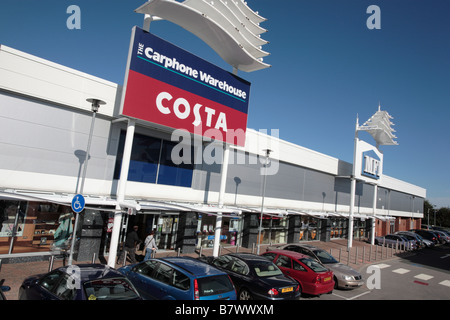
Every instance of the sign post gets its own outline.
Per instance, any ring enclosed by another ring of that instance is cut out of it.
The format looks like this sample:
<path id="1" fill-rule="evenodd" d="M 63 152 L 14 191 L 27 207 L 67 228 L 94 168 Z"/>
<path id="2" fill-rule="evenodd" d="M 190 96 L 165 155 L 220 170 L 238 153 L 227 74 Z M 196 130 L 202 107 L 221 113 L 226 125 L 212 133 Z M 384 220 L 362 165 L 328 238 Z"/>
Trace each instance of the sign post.
<path id="1" fill-rule="evenodd" d="M 79 217 L 80 213 L 84 210 L 85 206 L 85 198 L 80 194 L 78 194 L 73 197 L 71 204 L 72 211 L 76 213 L 76 217 L 74 227 L 71 244 L 69 257 L 68 261 L 68 265 L 72 265 L 73 259 L 74 248 L 76 240 L 76 230 L 78 225 Z"/>

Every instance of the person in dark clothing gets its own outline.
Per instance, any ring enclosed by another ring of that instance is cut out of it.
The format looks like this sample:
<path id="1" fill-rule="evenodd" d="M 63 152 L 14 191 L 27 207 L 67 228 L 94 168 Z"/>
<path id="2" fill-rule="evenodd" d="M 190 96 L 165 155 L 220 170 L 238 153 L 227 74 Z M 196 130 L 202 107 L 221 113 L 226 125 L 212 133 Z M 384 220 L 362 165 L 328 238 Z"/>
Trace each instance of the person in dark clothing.
<path id="1" fill-rule="evenodd" d="M 139 237 L 137 233 L 138 229 L 138 226 L 134 225 L 136 226 L 133 226 L 133 230 L 127 234 L 127 236 L 122 253 L 119 259 L 119 261 L 123 261 L 124 257 L 124 255 L 128 254 L 130 258 L 131 263 L 134 264 L 136 263 L 136 259 L 135 255 L 136 247 L 137 245 L 140 241 Z"/>

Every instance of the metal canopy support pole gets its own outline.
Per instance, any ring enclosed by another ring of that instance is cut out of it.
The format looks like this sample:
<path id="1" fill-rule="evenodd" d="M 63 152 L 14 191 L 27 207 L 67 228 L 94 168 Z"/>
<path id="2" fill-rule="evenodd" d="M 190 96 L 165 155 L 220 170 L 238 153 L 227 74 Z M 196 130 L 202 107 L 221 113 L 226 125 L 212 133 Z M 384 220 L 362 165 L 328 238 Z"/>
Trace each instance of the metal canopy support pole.
<path id="1" fill-rule="evenodd" d="M 353 235 L 353 223 L 354 205 L 355 201 L 356 181 L 356 167 L 355 169 L 356 163 L 356 155 L 358 140 L 358 130 L 359 124 L 358 119 L 357 117 L 355 131 L 354 146 L 353 163 L 352 170 L 351 183 L 350 206 L 349 215 L 348 238 L 348 250 L 352 247 Z"/>
<path id="2" fill-rule="evenodd" d="M 374 245 L 375 237 L 375 225 L 376 217 L 375 219 L 377 204 L 377 199 L 378 185 L 374 183 L 373 205 L 373 218 L 372 220 L 370 240 L 371 245 Z"/>
<path id="3" fill-rule="evenodd" d="M 111 240 L 108 259 L 108 265 L 111 267 L 115 267 L 115 264 L 117 256 L 117 250 L 118 246 L 122 220 L 122 216 L 121 207 L 120 203 L 124 203 L 126 184 L 128 179 L 128 175 L 131 155 L 133 141 L 134 137 L 135 127 L 135 120 L 129 118 L 127 129 L 122 161 L 121 168 L 120 178 L 118 184 L 116 198 L 117 196 L 116 212 L 114 216 L 114 222 L 111 236 Z"/>
<path id="4" fill-rule="evenodd" d="M 259 226 L 258 230 L 257 247 L 257 255 L 261 254 L 260 253 L 260 248 L 262 241 L 261 236 L 262 228 L 262 224 L 264 211 L 264 207 L 265 193 L 266 187 L 267 169 L 269 158 L 270 152 L 273 151 L 269 149 L 265 149 L 266 155 L 264 170 L 263 182 L 262 199 L 261 209 Z"/>
<path id="5" fill-rule="evenodd" d="M 221 171 L 221 180 L 219 194 L 219 198 L 218 202 L 219 208 L 223 208 L 224 197 L 226 186 L 226 182 L 228 167 L 230 150 L 230 146 L 226 143 L 225 144 L 223 156 L 223 161 Z M 218 212 L 216 219 L 215 234 L 214 239 L 213 256 L 216 257 L 220 254 L 219 253 L 220 239 L 222 227 L 222 212 Z"/>

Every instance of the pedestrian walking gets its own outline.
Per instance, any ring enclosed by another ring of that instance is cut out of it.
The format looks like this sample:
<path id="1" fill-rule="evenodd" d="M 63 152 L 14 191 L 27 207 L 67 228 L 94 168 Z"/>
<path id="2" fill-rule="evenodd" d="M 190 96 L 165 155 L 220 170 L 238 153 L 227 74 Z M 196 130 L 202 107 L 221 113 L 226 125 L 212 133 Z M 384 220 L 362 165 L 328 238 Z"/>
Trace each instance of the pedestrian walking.
<path id="1" fill-rule="evenodd" d="M 144 261 L 146 261 L 150 259 L 152 255 L 152 253 L 157 251 L 156 241 L 155 240 L 154 235 L 154 231 L 151 231 L 147 237 L 146 238 L 144 244 L 144 250 L 145 254 Z"/>
<path id="2" fill-rule="evenodd" d="M 118 260 L 123 261 L 124 257 L 124 253 L 126 256 L 127 254 L 130 256 L 130 260 L 132 264 L 133 264 L 137 263 L 135 254 L 137 245 L 140 241 L 139 237 L 137 233 L 138 229 L 138 225 L 134 225 L 132 231 L 127 234 L 127 236 L 121 256 Z"/>

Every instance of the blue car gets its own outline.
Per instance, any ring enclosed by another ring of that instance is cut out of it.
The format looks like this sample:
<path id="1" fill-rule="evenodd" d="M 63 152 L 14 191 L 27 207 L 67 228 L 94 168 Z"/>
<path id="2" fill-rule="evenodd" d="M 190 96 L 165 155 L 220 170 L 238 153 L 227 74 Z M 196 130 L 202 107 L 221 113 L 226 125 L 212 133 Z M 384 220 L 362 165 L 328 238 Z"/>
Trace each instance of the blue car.
<path id="1" fill-rule="evenodd" d="M 132 284 L 123 274 L 112 268 L 106 265 L 98 264 L 81 264 L 61 267 L 46 274 L 30 276 L 24 280 L 19 290 L 19 300 L 142 300 L 142 299 Z"/>
<path id="2" fill-rule="evenodd" d="M 233 284 L 229 276 L 225 273 L 205 263 L 189 257 L 169 257 L 165 258 L 156 258 L 133 265 L 129 265 L 118 269 L 121 272 L 130 280 L 144 299 L 153 300 L 236 300 L 236 292 Z"/>

